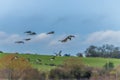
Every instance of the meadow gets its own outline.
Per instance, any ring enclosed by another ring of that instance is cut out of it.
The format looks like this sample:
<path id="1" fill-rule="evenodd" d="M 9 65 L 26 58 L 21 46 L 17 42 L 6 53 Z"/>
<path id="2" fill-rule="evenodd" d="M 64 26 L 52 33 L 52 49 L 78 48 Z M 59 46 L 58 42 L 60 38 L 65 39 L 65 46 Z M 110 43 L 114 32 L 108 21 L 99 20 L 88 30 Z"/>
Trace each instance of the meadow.
<path id="1" fill-rule="evenodd" d="M 89 66 L 94 67 L 102 68 L 105 64 L 105 63 L 110 62 L 112 62 L 113 63 L 115 67 L 119 65 L 120 65 L 120 59 L 110 58 L 100 58 L 86 57 L 80 57 L 72 56 L 68 57 L 64 56 L 56 56 L 54 60 L 52 60 L 50 59 L 54 56 L 52 55 L 45 55 L 31 54 L 17 54 L 15 55 L 21 56 L 27 59 L 29 58 L 30 60 L 30 62 L 34 68 L 36 68 L 41 71 L 49 71 L 57 66 L 59 66 L 63 64 L 65 60 L 71 58 L 75 58 L 79 59 L 85 64 Z M 10 54 L 8 53 L 1 53 L 0 56 L 0 58 L 5 55 Z M 41 63 L 40 64 L 36 63 L 36 60 L 39 59 L 41 60 Z"/>

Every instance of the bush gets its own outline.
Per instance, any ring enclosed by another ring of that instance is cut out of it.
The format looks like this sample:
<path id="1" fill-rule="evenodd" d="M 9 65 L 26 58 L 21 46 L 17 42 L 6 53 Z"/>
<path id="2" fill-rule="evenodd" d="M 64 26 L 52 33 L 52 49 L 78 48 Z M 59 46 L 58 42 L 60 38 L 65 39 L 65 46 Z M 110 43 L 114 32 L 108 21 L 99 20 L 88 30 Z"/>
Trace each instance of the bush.
<path id="1" fill-rule="evenodd" d="M 77 79 L 77 80 L 84 79 L 89 79 L 91 76 L 92 72 L 92 68 L 86 66 L 82 63 L 80 59 L 75 59 L 72 58 L 65 60 L 63 66 L 53 69 L 50 71 L 49 78 L 53 80 L 66 79 L 64 80 L 69 79 L 71 80 L 74 79 L 72 80 Z"/>
<path id="2" fill-rule="evenodd" d="M 79 66 L 75 66 L 77 67 L 72 68 L 70 72 L 72 76 L 76 79 L 89 79 L 91 76 L 91 72 L 92 74 L 91 69 L 90 71 L 88 67 L 86 68 L 82 68 L 82 70 Z"/>
<path id="3" fill-rule="evenodd" d="M 5 53 L 2 51 L 0 51 L 0 53 Z"/>
<path id="4" fill-rule="evenodd" d="M 48 65 L 50 66 L 56 66 L 56 65 L 52 63 L 50 64 Z"/>
<path id="5" fill-rule="evenodd" d="M 103 67 L 106 69 L 104 70 L 112 70 L 114 68 L 114 64 L 111 62 L 106 63 Z"/>
<path id="6" fill-rule="evenodd" d="M 46 78 L 45 73 L 41 73 L 36 69 L 31 69 L 33 68 L 29 69 L 24 70 L 24 71 L 20 79 L 23 80 L 45 80 L 45 76 Z"/>
<path id="7" fill-rule="evenodd" d="M 76 56 L 81 57 L 83 57 L 83 54 L 81 53 L 77 53 Z"/>
<path id="8" fill-rule="evenodd" d="M 45 74 L 44 73 L 40 73 L 37 69 L 33 69 L 31 66 L 31 65 L 28 61 L 28 60 L 22 57 L 20 57 L 14 54 L 11 54 L 7 55 L 3 56 L 5 57 L 0 58 L 0 79 L 3 79 L 8 80 L 6 79 L 11 80 L 45 80 Z"/>
<path id="9" fill-rule="evenodd" d="M 54 69 L 53 68 L 50 72 L 49 77 L 50 80 L 58 80 L 67 79 L 71 79 L 72 77 L 71 78 L 70 73 L 63 68 L 59 68 L 61 67 Z"/>
<path id="10" fill-rule="evenodd" d="M 72 56 L 69 54 L 64 54 L 64 56 L 68 57 Z"/>

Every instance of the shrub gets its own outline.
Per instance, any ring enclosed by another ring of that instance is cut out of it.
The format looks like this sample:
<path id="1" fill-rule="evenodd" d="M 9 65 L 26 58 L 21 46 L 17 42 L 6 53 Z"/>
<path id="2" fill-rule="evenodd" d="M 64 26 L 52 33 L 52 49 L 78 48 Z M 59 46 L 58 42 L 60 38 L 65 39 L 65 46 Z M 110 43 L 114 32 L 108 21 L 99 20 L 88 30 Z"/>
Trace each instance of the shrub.
<path id="1" fill-rule="evenodd" d="M 73 77 L 71 77 L 69 72 L 68 72 L 63 68 L 59 68 L 61 67 L 54 69 L 53 68 L 50 72 L 49 77 L 50 80 L 58 80 L 67 79 L 71 79 Z"/>
<path id="2" fill-rule="evenodd" d="M 92 68 L 84 66 L 82 69 L 80 66 L 74 66 L 70 71 L 70 73 L 73 77 L 75 79 L 79 79 L 77 80 L 82 79 L 89 79 L 91 77 L 92 71 L 91 72 Z"/>
<path id="3" fill-rule="evenodd" d="M 72 56 L 69 54 L 64 54 L 64 56 L 68 57 Z"/>
<path id="4" fill-rule="evenodd" d="M 56 66 L 56 65 L 52 63 L 50 64 L 48 65 L 50 66 Z"/>
<path id="5" fill-rule="evenodd" d="M 2 51 L 0 51 L 0 53 L 5 53 Z"/>
<path id="6" fill-rule="evenodd" d="M 0 61 L 0 79 L 3 78 L 1 79 L 16 80 L 20 80 L 18 79 L 23 80 L 44 80 L 45 76 L 44 78 L 45 75 L 44 75 L 37 70 L 38 69 L 34 69 L 30 66 L 32 65 L 24 58 L 16 56 L 18 55 L 12 54 L 8 54 L 10 55 L 7 55 L 1 58 Z"/>
<path id="7" fill-rule="evenodd" d="M 66 60 L 65 59 L 63 66 L 61 66 L 57 68 L 51 70 L 50 73 L 49 78 L 53 80 L 65 79 L 69 79 L 71 80 L 74 79 L 72 80 L 76 79 L 78 80 L 83 79 L 87 79 L 85 78 L 89 79 L 91 76 L 92 72 L 92 68 L 86 66 L 82 63 L 81 59 L 77 59 L 71 58 Z"/>
<path id="8" fill-rule="evenodd" d="M 24 70 L 23 74 L 20 79 L 23 80 L 45 80 L 45 76 L 46 78 L 45 73 L 41 73 L 36 69 L 30 68 L 32 69 L 28 69 Z"/>
<path id="9" fill-rule="evenodd" d="M 83 54 L 81 53 L 77 53 L 76 56 L 81 57 L 83 57 Z"/>
<path id="10" fill-rule="evenodd" d="M 114 64 L 111 62 L 106 63 L 103 67 L 106 69 L 104 70 L 112 70 L 114 68 Z"/>

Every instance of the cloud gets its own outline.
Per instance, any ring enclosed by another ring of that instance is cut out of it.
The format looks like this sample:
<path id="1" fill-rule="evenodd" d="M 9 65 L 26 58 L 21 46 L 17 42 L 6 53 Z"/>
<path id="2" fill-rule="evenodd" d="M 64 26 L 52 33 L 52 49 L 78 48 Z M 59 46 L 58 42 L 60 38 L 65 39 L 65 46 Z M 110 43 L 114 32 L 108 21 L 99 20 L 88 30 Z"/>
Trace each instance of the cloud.
<path id="1" fill-rule="evenodd" d="M 42 41 L 46 39 L 51 37 L 51 35 L 47 35 L 46 33 L 41 33 L 37 35 L 36 35 L 31 42 L 37 42 Z"/>
<path id="2" fill-rule="evenodd" d="M 58 38 L 51 40 L 48 45 L 51 46 L 60 46 L 62 43 L 58 40 L 61 40 L 59 37 Z M 65 43 L 64 42 L 64 44 L 65 44 Z"/>
<path id="3" fill-rule="evenodd" d="M 21 36 L 17 34 L 11 34 L 13 35 L 8 35 L 4 41 L 3 44 L 11 44 L 18 40 L 22 40 L 23 39 L 22 36 Z"/>
<path id="4" fill-rule="evenodd" d="M 0 39 L 3 39 L 7 37 L 7 34 L 4 32 L 0 31 Z"/>
<path id="5" fill-rule="evenodd" d="M 94 32 L 88 35 L 88 37 L 86 41 L 85 42 L 85 43 L 90 44 L 97 44 L 95 43 L 99 44 L 103 43 L 104 44 L 105 43 L 116 44 L 120 43 L 120 31 L 106 30 L 107 31 L 102 31 Z"/>
<path id="6" fill-rule="evenodd" d="M 23 37 L 17 34 L 7 34 L 6 32 L 0 31 L 0 44 L 7 45 L 5 44 L 10 44 L 14 43 L 14 41 L 23 39 Z"/>

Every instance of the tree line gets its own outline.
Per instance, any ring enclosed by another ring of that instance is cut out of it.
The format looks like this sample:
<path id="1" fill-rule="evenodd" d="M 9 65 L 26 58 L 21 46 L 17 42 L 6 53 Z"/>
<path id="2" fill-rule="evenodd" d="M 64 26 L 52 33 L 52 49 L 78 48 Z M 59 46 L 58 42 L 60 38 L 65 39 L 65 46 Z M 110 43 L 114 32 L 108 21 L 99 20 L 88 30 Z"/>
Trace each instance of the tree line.
<path id="1" fill-rule="evenodd" d="M 120 47 L 117 47 L 113 45 L 109 44 L 105 44 L 101 46 L 98 46 L 92 45 L 88 47 L 85 51 L 85 56 L 88 57 L 98 57 L 111 58 L 120 58 Z"/>

